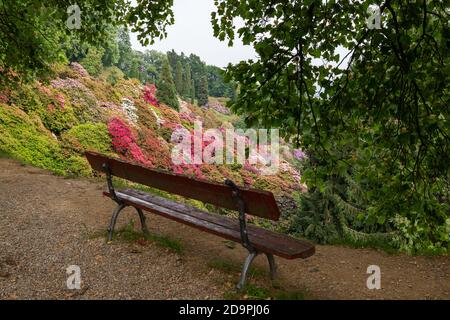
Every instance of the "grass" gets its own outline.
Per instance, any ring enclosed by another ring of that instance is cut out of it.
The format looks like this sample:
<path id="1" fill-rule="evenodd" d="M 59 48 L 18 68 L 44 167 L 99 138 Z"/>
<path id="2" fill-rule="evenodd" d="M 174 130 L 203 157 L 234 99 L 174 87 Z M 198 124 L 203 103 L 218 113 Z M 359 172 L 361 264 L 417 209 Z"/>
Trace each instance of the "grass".
<path id="1" fill-rule="evenodd" d="M 224 299 L 231 300 L 305 300 L 310 299 L 310 295 L 307 290 L 296 290 L 292 291 L 288 290 L 284 290 L 280 288 L 270 288 L 253 284 L 247 284 L 240 292 L 236 289 L 227 290 L 224 295 Z"/>
<path id="2" fill-rule="evenodd" d="M 114 232 L 113 236 L 113 240 L 121 241 L 122 242 L 137 243 L 144 246 L 149 243 L 153 243 L 162 248 L 165 248 L 178 254 L 183 254 L 183 248 L 181 243 L 179 240 L 173 239 L 167 236 L 159 235 L 151 233 L 144 233 L 140 231 L 135 231 L 135 224 L 132 219 L 129 223 L 120 228 Z M 107 231 L 101 231 L 90 236 L 90 238 L 107 237 Z"/>
<path id="3" fill-rule="evenodd" d="M 368 248 L 380 250 L 390 255 L 400 254 L 400 250 L 387 241 L 373 239 L 369 240 L 356 240 L 349 238 L 338 238 L 340 239 L 335 239 L 328 244 L 333 245 L 340 245 L 349 247 L 354 248 Z"/>
<path id="4" fill-rule="evenodd" d="M 221 259 L 219 258 L 215 258 L 210 261 L 209 261 L 208 265 L 209 267 L 214 269 L 219 270 L 228 274 L 240 274 L 242 266 L 234 263 L 230 261 Z M 268 272 L 260 268 L 253 266 L 251 266 L 248 272 L 247 277 L 248 278 L 259 278 L 268 277 Z"/>
<path id="5" fill-rule="evenodd" d="M 228 283 L 229 288 L 224 292 L 224 299 L 231 300 L 240 300 L 244 299 L 255 300 L 303 300 L 308 299 L 309 293 L 305 290 L 297 290 L 293 291 L 289 290 L 285 290 L 277 285 L 267 286 L 250 283 L 250 281 L 255 280 L 262 283 L 270 283 L 269 277 L 269 273 L 265 270 L 259 267 L 251 266 L 247 275 L 247 284 L 242 290 L 238 290 L 233 286 L 237 283 L 241 270 L 242 266 L 234 263 L 228 260 L 224 260 L 219 258 L 215 258 L 208 262 L 208 267 L 233 275 L 232 284 Z"/>
<path id="6" fill-rule="evenodd" d="M 2 150 L 0 150 L 0 160 L 1 158 L 8 159 L 12 159 L 19 163 L 22 167 L 23 166 L 31 165 L 31 164 L 11 154 L 6 151 Z"/>
<path id="7" fill-rule="evenodd" d="M 6 151 L 0 150 L 0 158 L 11 158 L 12 156 L 8 153 Z"/>

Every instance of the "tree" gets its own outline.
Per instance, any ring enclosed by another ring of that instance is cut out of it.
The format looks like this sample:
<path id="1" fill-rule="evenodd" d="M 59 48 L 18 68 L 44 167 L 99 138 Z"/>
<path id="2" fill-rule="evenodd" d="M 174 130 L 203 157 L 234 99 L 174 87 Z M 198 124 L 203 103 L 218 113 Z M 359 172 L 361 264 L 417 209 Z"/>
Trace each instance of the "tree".
<path id="1" fill-rule="evenodd" d="M 180 61 L 178 61 L 176 65 L 175 78 L 175 85 L 178 93 L 181 95 L 183 94 L 183 69 Z"/>
<path id="2" fill-rule="evenodd" d="M 70 39 L 77 39 L 80 44 L 88 44 L 96 46 L 103 44 L 107 36 L 110 27 L 120 25 L 132 25 L 134 30 L 138 35 L 138 40 L 145 46 L 157 38 L 162 38 L 166 33 L 166 27 L 174 22 L 172 7 L 174 0 L 152 1 L 146 1 L 133 5 L 128 1 L 98 0 L 88 0 L 80 2 L 75 6 L 71 6 L 66 0 L 43 1 L 23 0 L 15 1 L 2 1 L 2 10 L 0 14 L 0 59 L 2 67 L 12 68 L 14 71 L 22 73 L 30 79 L 37 75 L 49 73 L 51 64 L 63 60 L 64 44 Z M 0 75 L 1 80 L 7 80 L 4 76 Z"/>
<path id="3" fill-rule="evenodd" d="M 104 50 L 91 47 L 88 52 L 86 56 L 80 62 L 89 74 L 93 76 L 98 76 L 101 72 L 103 68 L 102 59 L 103 53 L 104 55 Z"/>
<path id="4" fill-rule="evenodd" d="M 187 64 L 185 68 L 185 74 L 184 74 L 182 95 L 185 99 L 189 99 L 187 98 L 191 97 L 192 92 L 191 87 L 192 84 L 191 69 L 189 64 Z"/>
<path id="5" fill-rule="evenodd" d="M 118 63 L 120 56 L 118 41 L 118 28 L 111 26 L 108 31 L 108 36 L 106 40 L 105 39 L 104 50 L 104 54 L 102 58 L 102 60 L 103 66 L 110 67 L 115 65 Z"/>
<path id="6" fill-rule="evenodd" d="M 191 104 L 194 104 L 195 100 L 195 86 L 194 79 L 191 79 Z"/>
<path id="7" fill-rule="evenodd" d="M 180 109 L 179 108 L 179 103 L 177 97 L 176 89 L 174 84 L 170 67 L 168 60 L 166 59 L 164 62 L 159 79 L 157 91 L 157 98 L 160 103 L 164 103 L 176 110 Z"/>
<path id="8" fill-rule="evenodd" d="M 208 104 L 208 84 L 207 77 L 205 76 L 203 76 L 200 81 L 199 91 L 198 96 L 198 102 L 199 106 L 207 106 Z"/>
<path id="9" fill-rule="evenodd" d="M 368 18 L 367 10 L 374 1 L 290 1 L 272 0 L 248 1 L 216 1 L 217 11 L 212 14 L 215 36 L 232 44 L 235 36 L 234 20 L 238 17 L 244 21 L 238 32 L 244 43 L 253 45 L 260 58 L 256 61 L 247 61 L 228 68 L 226 77 L 239 83 L 240 94 L 233 105 L 234 110 L 245 115 L 248 123 L 281 128 L 287 138 L 291 137 L 310 154 L 310 164 L 302 174 L 310 189 L 341 196 L 341 203 L 352 203 L 352 195 L 346 192 L 340 193 L 335 183 L 346 181 L 346 188 L 356 182 L 364 195 L 364 206 L 354 216 L 345 208 L 347 222 L 352 219 L 377 231 L 382 231 L 388 226 L 397 232 L 397 242 L 402 249 L 412 251 L 427 248 L 449 250 L 449 206 L 450 112 L 449 33 L 448 22 L 448 1 L 382 1 L 379 9 L 382 22 L 379 29 L 373 28 Z M 348 51 L 342 55 L 335 53 L 340 46 Z"/>
<path id="10" fill-rule="evenodd" d="M 129 76 L 130 75 L 133 57 L 133 51 L 131 46 L 131 42 L 128 29 L 126 28 L 120 28 L 118 32 L 118 42 L 119 58 L 117 63 L 117 67 L 123 71 L 125 75 Z"/>

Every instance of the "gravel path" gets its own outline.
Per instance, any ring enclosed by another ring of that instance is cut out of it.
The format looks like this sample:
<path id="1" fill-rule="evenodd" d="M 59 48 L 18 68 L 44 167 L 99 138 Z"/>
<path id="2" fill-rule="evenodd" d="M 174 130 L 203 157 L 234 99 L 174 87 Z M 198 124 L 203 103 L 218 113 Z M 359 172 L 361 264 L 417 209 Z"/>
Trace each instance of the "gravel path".
<path id="1" fill-rule="evenodd" d="M 151 243 L 146 245 L 118 241 L 108 244 L 103 237 L 95 236 L 106 229 L 114 203 L 101 195 L 102 184 L 84 179 L 64 179 L 42 170 L 27 166 L 23 166 L 12 160 L 0 159 L 0 299 L 221 299 L 239 275 L 235 272 L 227 272 L 212 267 L 215 261 L 224 261 L 238 269 L 246 254 L 238 245 L 233 249 L 228 248 L 222 239 L 153 215 L 148 215 L 147 223 L 152 233 L 168 236 L 181 242 L 184 251 L 181 255 Z M 278 258 L 280 278 L 279 284 L 285 291 L 308 290 L 310 297 L 324 299 L 414 299 L 450 299 L 450 259 L 446 257 L 411 257 L 404 255 L 391 256 L 371 249 L 356 249 L 334 246 L 318 246 L 316 255 L 306 260 L 289 261 Z M 366 286 L 366 268 L 372 264 L 380 265 L 382 275 L 382 290 L 368 290 Z M 66 268 L 70 265 L 80 265 L 82 279 L 81 290 L 68 290 L 66 286 Z M 118 228 L 133 219 L 138 220 L 132 209 L 126 209 L 119 219 Z M 255 262 L 258 269 L 266 269 L 265 260 L 259 257 Z M 267 280 L 255 278 L 249 281 L 264 284 Z"/>

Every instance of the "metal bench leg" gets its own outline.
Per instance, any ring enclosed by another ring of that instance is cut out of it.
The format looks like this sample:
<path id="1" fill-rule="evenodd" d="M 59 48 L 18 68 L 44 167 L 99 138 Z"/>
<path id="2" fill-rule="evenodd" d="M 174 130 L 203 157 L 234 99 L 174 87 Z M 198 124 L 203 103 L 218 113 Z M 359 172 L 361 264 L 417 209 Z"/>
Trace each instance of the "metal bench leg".
<path id="1" fill-rule="evenodd" d="M 146 218 L 143 212 L 140 208 L 136 208 L 137 211 L 139 215 L 142 231 L 143 233 L 148 234 L 149 232 L 146 223 Z"/>
<path id="2" fill-rule="evenodd" d="M 267 258 L 269 263 L 270 269 L 270 274 L 271 280 L 274 280 L 276 276 L 276 267 L 275 260 L 272 254 L 266 253 Z"/>
<path id="3" fill-rule="evenodd" d="M 241 274 L 240 279 L 236 287 L 240 290 L 241 289 L 244 287 L 248 270 L 255 257 L 257 256 L 258 252 L 250 252 L 245 261 L 243 267 Z"/>
<path id="4" fill-rule="evenodd" d="M 114 209 L 110 224 L 108 230 L 108 241 L 111 241 L 112 239 L 114 230 L 118 215 L 126 206 L 125 204 L 118 204 L 118 206 Z"/>

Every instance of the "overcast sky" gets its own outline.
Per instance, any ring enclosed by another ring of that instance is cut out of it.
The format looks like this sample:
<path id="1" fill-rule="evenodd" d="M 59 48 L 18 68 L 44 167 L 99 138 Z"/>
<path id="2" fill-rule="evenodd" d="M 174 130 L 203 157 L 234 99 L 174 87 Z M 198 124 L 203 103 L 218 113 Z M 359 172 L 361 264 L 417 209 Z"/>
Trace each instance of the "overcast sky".
<path id="1" fill-rule="evenodd" d="M 256 55 L 252 47 L 243 45 L 241 41 L 235 41 L 234 47 L 228 47 L 226 42 L 221 42 L 213 36 L 213 32 L 211 24 L 211 13 L 215 8 L 213 0 L 174 0 L 174 6 L 175 24 L 168 28 L 168 37 L 161 41 L 157 40 L 154 45 L 143 48 L 137 40 L 135 35 L 131 35 L 132 44 L 134 49 L 142 51 L 146 49 L 153 49 L 164 52 L 174 49 L 178 53 L 184 52 L 187 55 L 193 53 L 197 55 L 208 64 L 225 67 L 230 63 L 237 63 L 242 60 L 255 59 Z"/>

